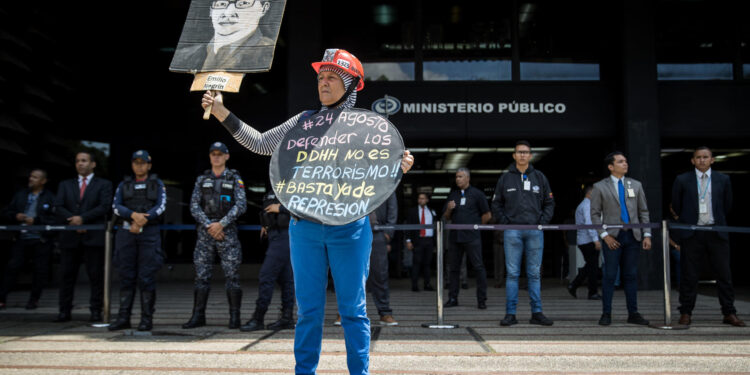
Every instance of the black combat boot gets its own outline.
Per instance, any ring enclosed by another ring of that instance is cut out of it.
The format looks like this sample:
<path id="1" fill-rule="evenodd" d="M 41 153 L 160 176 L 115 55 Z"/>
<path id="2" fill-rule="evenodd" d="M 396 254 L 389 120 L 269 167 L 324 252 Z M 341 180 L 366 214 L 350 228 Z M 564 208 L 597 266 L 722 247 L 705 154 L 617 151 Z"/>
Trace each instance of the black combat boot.
<path id="1" fill-rule="evenodd" d="M 109 325 L 108 330 L 111 331 L 120 330 L 124 329 L 131 328 L 130 319 L 131 311 L 135 293 L 135 289 L 121 289 L 120 292 L 119 310 L 117 319 Z"/>
<path id="2" fill-rule="evenodd" d="M 293 308 L 282 308 L 281 318 L 275 322 L 268 325 L 265 329 L 276 331 L 286 329 L 295 329 L 295 323 L 293 319 Z"/>
<path id="3" fill-rule="evenodd" d="M 138 331 L 151 331 L 153 327 L 153 314 L 155 310 L 154 306 L 155 304 L 155 291 L 141 291 L 141 319 L 139 324 L 137 328 Z"/>
<path id="4" fill-rule="evenodd" d="M 190 329 L 205 326 L 206 324 L 205 310 L 206 310 L 207 301 L 210 289 L 206 288 L 196 288 L 194 291 L 194 305 L 192 315 L 189 321 L 181 326 L 184 329 Z"/>
<path id="5" fill-rule="evenodd" d="M 264 329 L 264 316 L 266 312 L 266 309 L 261 309 L 256 306 L 256 309 L 251 320 L 250 320 L 244 325 L 240 326 L 240 331 L 247 332 L 255 331 Z"/>
<path id="6" fill-rule="evenodd" d="M 229 305 L 230 320 L 227 328 L 234 329 L 240 328 L 241 322 L 240 314 L 242 294 L 242 289 L 228 289 L 227 294 Z"/>

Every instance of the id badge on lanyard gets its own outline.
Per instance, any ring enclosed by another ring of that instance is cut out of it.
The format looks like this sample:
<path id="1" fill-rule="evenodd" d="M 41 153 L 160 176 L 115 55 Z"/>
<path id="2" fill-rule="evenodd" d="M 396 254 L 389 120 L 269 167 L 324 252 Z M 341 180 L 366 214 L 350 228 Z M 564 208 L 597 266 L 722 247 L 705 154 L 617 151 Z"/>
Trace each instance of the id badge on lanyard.
<path id="1" fill-rule="evenodd" d="M 530 191 L 531 189 L 531 183 L 526 174 L 524 174 L 522 175 L 523 185 L 523 189 L 526 191 Z"/>

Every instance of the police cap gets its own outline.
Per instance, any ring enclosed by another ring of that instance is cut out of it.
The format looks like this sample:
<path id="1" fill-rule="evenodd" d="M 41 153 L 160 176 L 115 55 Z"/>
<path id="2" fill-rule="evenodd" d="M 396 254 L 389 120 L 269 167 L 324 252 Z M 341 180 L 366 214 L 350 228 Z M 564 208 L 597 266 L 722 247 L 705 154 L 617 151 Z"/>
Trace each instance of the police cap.
<path id="1" fill-rule="evenodd" d="M 137 159 L 141 159 L 147 162 L 147 163 L 151 163 L 151 158 L 147 150 L 138 150 L 132 154 L 131 160 L 133 161 Z"/>
<path id="2" fill-rule="evenodd" d="M 220 142 L 215 142 L 210 146 L 209 153 L 215 150 L 217 150 L 228 155 L 229 151 L 226 145 Z"/>

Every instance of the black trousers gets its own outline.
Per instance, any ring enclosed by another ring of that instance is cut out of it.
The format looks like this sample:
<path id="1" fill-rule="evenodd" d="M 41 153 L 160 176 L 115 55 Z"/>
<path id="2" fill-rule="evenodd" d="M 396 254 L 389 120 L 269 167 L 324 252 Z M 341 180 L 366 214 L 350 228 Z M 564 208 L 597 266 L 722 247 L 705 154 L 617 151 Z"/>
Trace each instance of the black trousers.
<path id="1" fill-rule="evenodd" d="M 366 283 L 366 290 L 372 294 L 374 302 L 380 316 L 392 315 L 392 310 L 390 306 L 389 277 L 389 259 L 387 248 L 388 243 L 383 232 L 377 231 L 373 233 L 372 249 L 370 255 L 370 261 L 369 276 Z"/>
<path id="2" fill-rule="evenodd" d="M 80 244 L 77 248 L 62 248 L 61 253 L 60 264 L 62 277 L 59 294 L 59 308 L 61 312 L 69 312 L 72 308 L 76 281 L 81 263 L 85 263 L 87 273 L 90 283 L 90 309 L 93 311 L 101 311 L 103 304 L 103 285 L 104 249 L 100 246 L 88 246 Z"/>
<path id="3" fill-rule="evenodd" d="M 424 286 L 430 285 L 431 273 L 431 265 L 433 254 L 434 244 L 433 237 L 417 237 L 412 240 L 413 250 L 413 263 L 411 273 L 412 286 L 417 288 L 419 276 L 422 276 L 424 281 Z"/>
<path id="4" fill-rule="evenodd" d="M 582 272 L 579 272 L 575 279 L 571 283 L 572 286 L 576 288 L 582 285 L 585 280 L 588 279 L 588 297 L 598 293 L 598 263 L 599 251 L 597 251 L 593 242 L 582 245 L 578 245 L 578 247 L 581 251 L 584 257 L 586 263 Z"/>
<path id="5" fill-rule="evenodd" d="M 450 260 L 450 285 L 449 298 L 453 299 L 457 299 L 459 292 L 461 261 L 464 253 L 467 253 L 467 258 L 473 269 L 475 270 L 477 282 L 477 299 L 479 303 L 487 300 L 487 292 L 486 271 L 483 264 L 482 253 L 482 246 L 481 239 L 477 239 L 473 241 L 463 243 L 451 242 L 449 252 Z"/>
<path id="6" fill-rule="evenodd" d="M 267 311 L 269 305 L 272 299 L 275 284 L 278 282 L 281 288 L 281 294 L 282 310 L 294 309 L 295 299 L 293 273 L 290 258 L 290 247 L 288 230 L 285 228 L 280 230 L 273 229 L 269 231 L 268 247 L 265 258 L 260 270 L 259 277 L 259 293 L 256 303 L 256 310 L 263 312 Z"/>
<path id="7" fill-rule="evenodd" d="M 717 232 L 710 232 L 696 231 L 693 236 L 683 241 L 681 249 L 681 270 L 680 293 L 679 299 L 680 303 L 679 311 L 683 314 L 691 314 L 696 302 L 698 278 L 703 264 L 711 264 L 717 280 L 718 296 L 722 312 L 725 315 L 737 313 L 734 304 L 734 294 L 732 282 L 730 262 L 730 248 L 728 240 L 722 239 Z"/>
<path id="8" fill-rule="evenodd" d="M 2 285 L 0 285 L 0 302 L 5 302 L 7 294 L 11 291 L 16 281 L 19 272 L 29 258 L 33 259 L 33 277 L 30 300 L 38 300 L 41 295 L 43 287 L 47 284 L 49 272 L 49 268 L 52 249 L 52 242 L 48 240 L 44 242 L 39 239 L 19 239 L 12 244 L 11 251 L 11 255 L 3 276 Z"/>

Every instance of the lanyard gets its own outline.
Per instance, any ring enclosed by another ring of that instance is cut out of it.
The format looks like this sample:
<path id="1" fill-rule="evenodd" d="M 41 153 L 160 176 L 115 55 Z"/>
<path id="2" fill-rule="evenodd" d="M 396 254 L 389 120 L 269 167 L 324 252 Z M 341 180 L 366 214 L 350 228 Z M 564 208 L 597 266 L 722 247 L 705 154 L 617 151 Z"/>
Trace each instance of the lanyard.
<path id="1" fill-rule="evenodd" d="M 701 191 L 700 180 L 698 180 L 698 190 L 699 194 L 700 202 L 704 202 L 705 201 L 705 197 L 710 186 L 711 181 L 711 177 L 709 174 L 705 190 L 703 190 L 702 194 Z"/>

